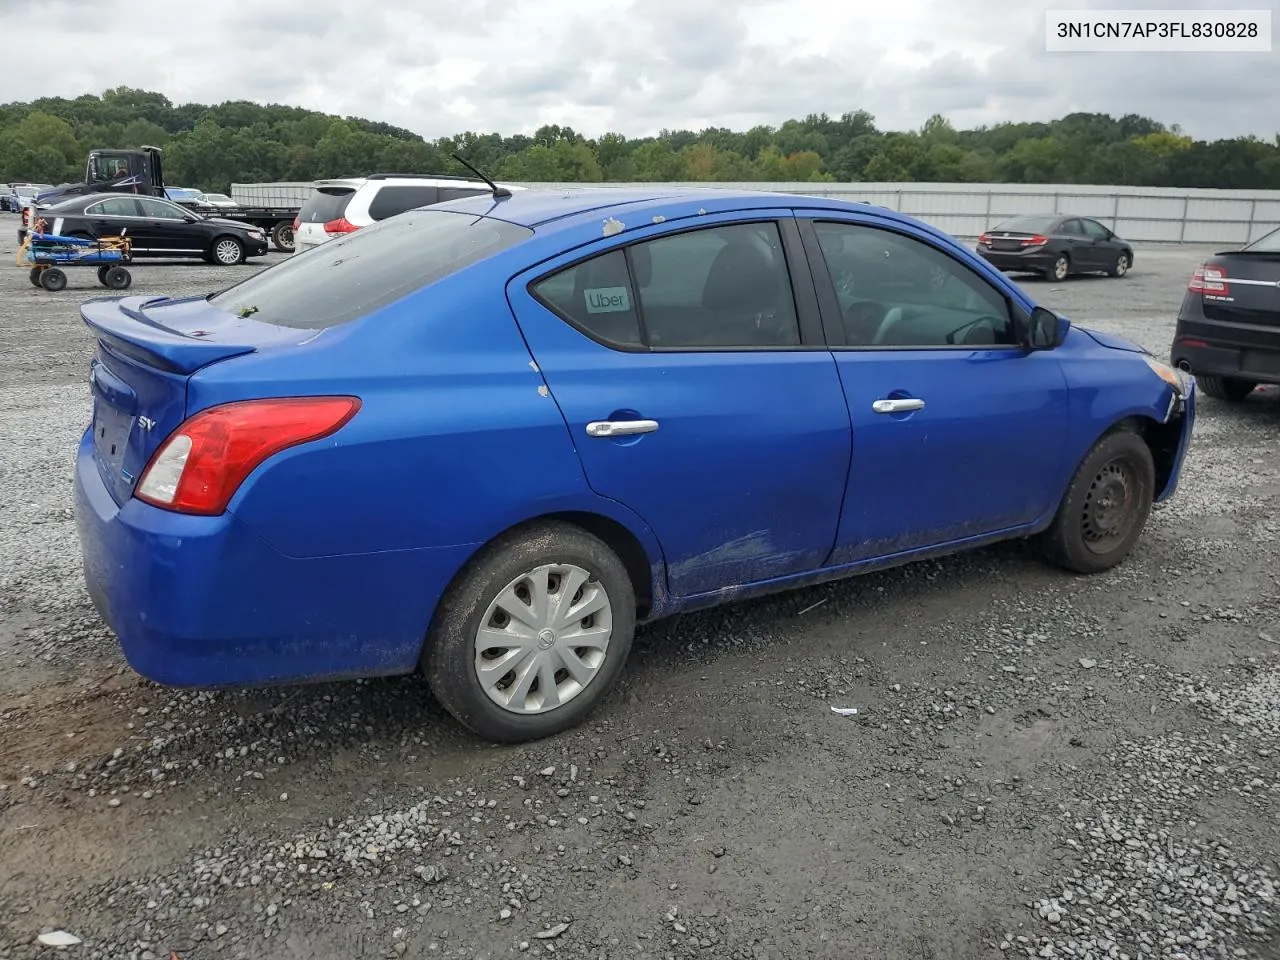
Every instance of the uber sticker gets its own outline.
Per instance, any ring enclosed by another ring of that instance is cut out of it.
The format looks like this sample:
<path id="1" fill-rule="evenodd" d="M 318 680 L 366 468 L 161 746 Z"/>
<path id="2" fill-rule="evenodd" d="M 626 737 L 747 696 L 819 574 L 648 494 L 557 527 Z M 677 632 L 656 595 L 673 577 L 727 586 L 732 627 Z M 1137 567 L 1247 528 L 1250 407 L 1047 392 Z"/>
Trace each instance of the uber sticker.
<path id="1" fill-rule="evenodd" d="M 607 287 L 603 288 L 589 288 L 585 290 L 586 312 L 593 314 L 617 312 L 625 312 L 630 310 L 629 292 L 627 287 Z"/>

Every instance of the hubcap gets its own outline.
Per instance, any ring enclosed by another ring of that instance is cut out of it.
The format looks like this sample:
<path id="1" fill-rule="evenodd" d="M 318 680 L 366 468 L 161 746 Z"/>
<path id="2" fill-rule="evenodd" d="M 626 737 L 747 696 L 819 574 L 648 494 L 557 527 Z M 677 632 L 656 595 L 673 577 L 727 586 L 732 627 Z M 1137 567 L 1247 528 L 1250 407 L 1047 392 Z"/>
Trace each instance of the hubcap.
<path id="1" fill-rule="evenodd" d="M 1138 483 L 1135 475 L 1127 462 L 1117 460 L 1107 464 L 1093 480 L 1085 503 L 1082 520 L 1083 539 L 1087 547 L 1094 553 L 1106 553 L 1111 551 L 1130 534 L 1137 520 L 1136 497 Z"/>
<path id="2" fill-rule="evenodd" d="M 1121 255 L 1117 264 L 1117 273 L 1120 275 L 1124 275 L 1127 270 L 1127 256 Z"/>
<path id="3" fill-rule="evenodd" d="M 575 698 L 588 686 L 605 663 L 612 630 L 612 608 L 604 586 L 583 569 L 573 564 L 546 564 L 518 577 L 501 590 L 486 610 L 475 640 L 475 667 L 477 679 L 490 701 L 513 713 L 529 715 L 552 711 Z"/>
<path id="4" fill-rule="evenodd" d="M 239 247 L 234 241 L 226 240 L 219 243 L 216 251 L 216 255 L 220 262 L 227 264 L 235 263 L 239 257 Z"/>
<path id="5" fill-rule="evenodd" d="M 1054 271 L 1055 278 L 1060 280 L 1066 277 L 1068 270 L 1068 264 L 1064 259 L 1060 259 L 1055 262 Z"/>

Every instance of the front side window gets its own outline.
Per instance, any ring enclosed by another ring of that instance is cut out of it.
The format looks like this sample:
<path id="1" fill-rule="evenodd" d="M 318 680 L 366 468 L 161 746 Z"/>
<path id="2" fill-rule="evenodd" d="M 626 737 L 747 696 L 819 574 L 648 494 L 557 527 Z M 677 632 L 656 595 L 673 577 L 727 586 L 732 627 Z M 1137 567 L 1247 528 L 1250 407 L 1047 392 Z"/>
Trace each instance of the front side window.
<path id="1" fill-rule="evenodd" d="M 846 223 L 820 222 L 814 225 L 839 303 L 846 344 L 850 346 L 902 347 L 1001 346 L 1018 344 L 1007 298 L 982 277 L 929 243 L 886 229 Z"/>
<path id="2" fill-rule="evenodd" d="M 1101 224 L 1093 220 L 1085 219 L 1078 222 L 1080 222 L 1086 235 L 1095 240 L 1105 240 L 1110 239 L 1110 231 Z"/>
<path id="3" fill-rule="evenodd" d="M 177 220 L 183 220 L 187 215 L 185 211 L 173 204 L 153 198 L 135 198 L 142 212 L 142 216 L 154 219 Z"/>
<path id="4" fill-rule="evenodd" d="M 801 341 L 790 277 L 777 224 L 765 222 L 711 227 L 643 241 L 581 262 L 539 282 L 532 290 L 539 299 L 588 335 L 611 344 L 642 345 L 655 350 L 778 348 L 799 345 Z"/>

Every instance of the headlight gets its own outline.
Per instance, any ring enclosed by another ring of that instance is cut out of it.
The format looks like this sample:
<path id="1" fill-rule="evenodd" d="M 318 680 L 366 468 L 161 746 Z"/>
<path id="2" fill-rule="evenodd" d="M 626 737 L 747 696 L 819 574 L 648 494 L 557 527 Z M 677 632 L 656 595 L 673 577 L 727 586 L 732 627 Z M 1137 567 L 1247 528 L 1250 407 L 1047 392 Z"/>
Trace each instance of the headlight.
<path id="1" fill-rule="evenodd" d="M 1186 373 L 1171 366 L 1149 355 L 1144 355 L 1143 359 L 1150 369 L 1159 377 L 1174 388 L 1175 392 L 1181 396 L 1186 396 L 1189 391 L 1190 383 L 1190 377 Z"/>

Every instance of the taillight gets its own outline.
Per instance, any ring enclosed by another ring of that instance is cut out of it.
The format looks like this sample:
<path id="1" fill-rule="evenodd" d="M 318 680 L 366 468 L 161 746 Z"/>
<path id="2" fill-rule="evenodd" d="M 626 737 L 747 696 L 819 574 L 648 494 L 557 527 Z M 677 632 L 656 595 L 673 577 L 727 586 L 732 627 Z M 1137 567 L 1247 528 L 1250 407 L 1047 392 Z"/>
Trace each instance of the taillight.
<path id="1" fill-rule="evenodd" d="M 977 241 L 979 245 L 990 245 L 990 237 L 988 233 L 984 233 L 979 236 Z"/>
<path id="2" fill-rule="evenodd" d="M 324 223 L 323 228 L 326 234 L 336 234 L 349 233 L 358 230 L 357 226 L 351 223 L 344 217 Z"/>
<path id="3" fill-rule="evenodd" d="M 1034 235 L 1022 241 L 1022 246 L 1039 246 L 1047 244 L 1050 239 L 1042 235 Z"/>
<path id="4" fill-rule="evenodd" d="M 296 233 L 300 229 L 301 221 L 299 216 L 294 219 L 291 226 L 292 230 Z"/>
<path id="5" fill-rule="evenodd" d="M 143 472 L 134 494 L 137 498 L 155 506 L 187 514 L 220 515 L 246 477 L 265 460 L 289 447 L 319 439 L 336 432 L 356 414 L 362 404 L 353 396 L 285 398 L 236 402 L 209 408 L 187 419 L 158 449 Z"/>
<path id="6" fill-rule="evenodd" d="M 1206 264 L 1197 268 L 1188 284 L 1188 291 L 1202 295 L 1207 293 L 1226 297 L 1229 293 L 1226 275 L 1221 268 Z"/>

